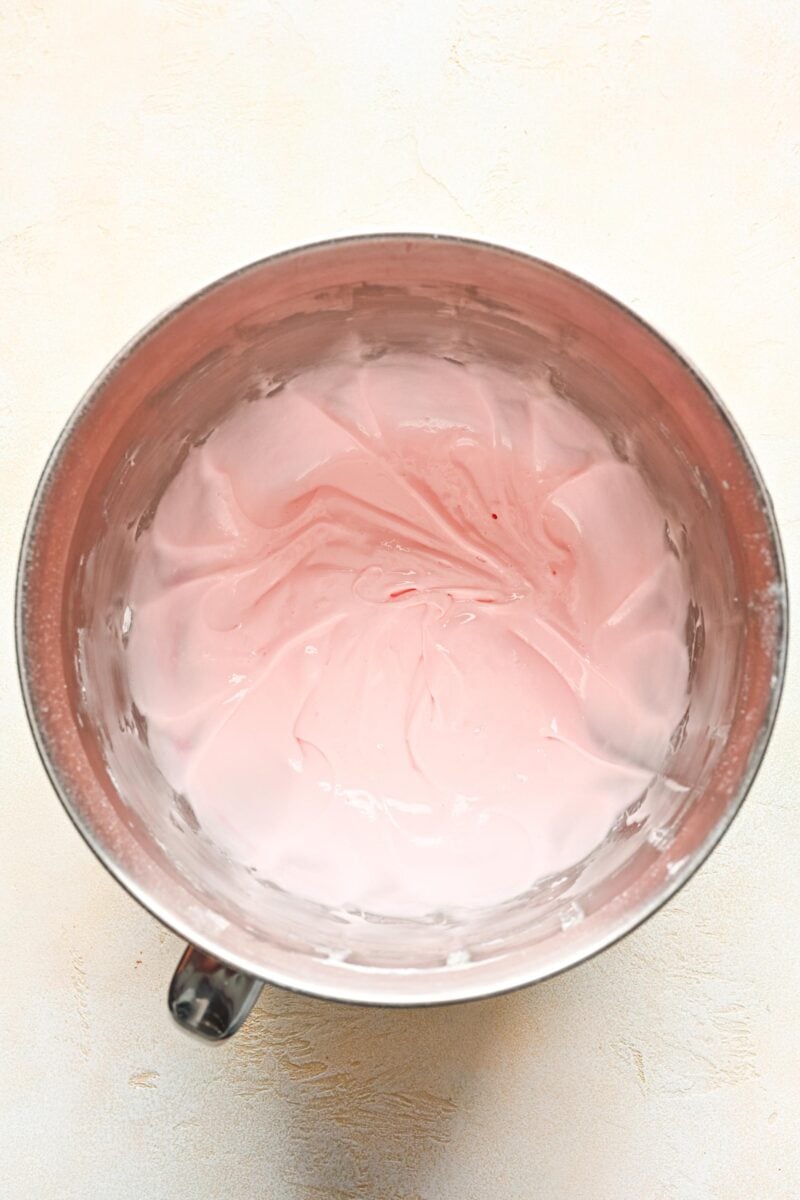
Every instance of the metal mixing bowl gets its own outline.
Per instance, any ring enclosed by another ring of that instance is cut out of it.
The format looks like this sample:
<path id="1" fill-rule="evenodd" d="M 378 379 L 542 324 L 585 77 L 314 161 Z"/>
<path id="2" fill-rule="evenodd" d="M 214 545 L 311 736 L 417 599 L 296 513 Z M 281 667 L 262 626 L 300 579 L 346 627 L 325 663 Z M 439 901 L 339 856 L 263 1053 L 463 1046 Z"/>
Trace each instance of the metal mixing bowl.
<path id="1" fill-rule="evenodd" d="M 298 249 L 253 264 L 210 286 L 155 321 L 110 364 L 78 407 L 52 453 L 30 511 L 19 571 L 18 654 L 28 715 L 47 771 L 73 822 L 118 881 L 157 917 L 191 943 L 170 990 L 173 1013 L 186 1025 L 213 1038 L 237 1028 L 266 980 L 327 998 L 395 1005 L 433 1003 L 484 996 L 543 979 L 603 949 L 649 916 L 690 877 L 728 827 L 754 778 L 771 730 L 782 682 L 786 643 L 786 591 L 778 536 L 767 493 L 742 438 L 711 388 L 678 351 L 625 307 L 581 280 L 543 262 L 493 246 L 459 239 L 395 235 L 346 239 Z M 399 347 L 462 360 L 485 359 L 519 372 L 546 369 L 554 387 L 600 422 L 617 453 L 641 469 L 665 511 L 665 536 L 685 564 L 692 596 L 686 627 L 691 662 L 690 703 L 672 744 L 669 774 L 684 790 L 659 780 L 584 864 L 493 910 L 414 921 L 331 911 L 279 891 L 223 857 L 203 836 L 188 805 L 163 780 L 147 747 L 146 727 L 131 701 L 125 669 L 126 596 L 135 542 L 183 458 L 258 381 L 280 382 L 332 356 L 356 338 L 370 355 Z"/>

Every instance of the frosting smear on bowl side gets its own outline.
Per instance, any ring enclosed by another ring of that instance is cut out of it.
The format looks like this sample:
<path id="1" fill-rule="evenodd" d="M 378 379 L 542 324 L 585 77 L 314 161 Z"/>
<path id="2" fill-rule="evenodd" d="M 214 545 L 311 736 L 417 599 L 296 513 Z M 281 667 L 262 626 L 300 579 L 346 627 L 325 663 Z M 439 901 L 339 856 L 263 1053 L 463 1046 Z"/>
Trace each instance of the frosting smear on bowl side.
<path id="1" fill-rule="evenodd" d="M 189 801 L 204 834 L 267 881 L 324 904 L 406 916 L 499 903 L 579 861 L 603 840 L 617 817 L 643 793 L 664 763 L 672 734 L 686 706 L 688 663 L 684 631 L 689 596 L 681 565 L 664 535 L 664 516 L 636 468 L 617 459 L 600 429 L 540 380 L 523 380 L 500 369 L 408 354 L 361 362 L 349 357 L 308 372 L 274 394 L 238 407 L 182 464 L 139 543 L 130 599 L 133 616 L 127 651 L 132 696 L 146 720 L 151 751 L 169 784 Z"/>

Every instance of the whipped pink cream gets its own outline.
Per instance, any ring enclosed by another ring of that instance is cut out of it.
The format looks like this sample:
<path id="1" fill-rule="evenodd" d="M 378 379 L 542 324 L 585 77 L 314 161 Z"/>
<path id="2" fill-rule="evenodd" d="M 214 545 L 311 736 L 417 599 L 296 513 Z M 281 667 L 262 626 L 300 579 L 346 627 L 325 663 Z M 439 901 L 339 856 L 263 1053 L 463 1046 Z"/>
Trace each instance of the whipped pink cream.
<path id="1" fill-rule="evenodd" d="M 586 857 L 659 772 L 686 702 L 688 664 L 684 633 L 688 594 L 681 566 L 665 537 L 664 516 L 635 467 L 617 460 L 601 431 L 544 383 L 485 366 L 396 354 L 362 364 L 353 357 L 309 372 L 272 395 L 239 407 L 184 463 L 160 502 L 151 528 L 140 538 L 130 604 L 133 614 L 128 649 L 132 696 L 147 721 L 151 751 L 168 782 L 189 801 L 204 833 L 228 854 L 286 890 L 327 904 L 407 916 L 501 902 Z"/>

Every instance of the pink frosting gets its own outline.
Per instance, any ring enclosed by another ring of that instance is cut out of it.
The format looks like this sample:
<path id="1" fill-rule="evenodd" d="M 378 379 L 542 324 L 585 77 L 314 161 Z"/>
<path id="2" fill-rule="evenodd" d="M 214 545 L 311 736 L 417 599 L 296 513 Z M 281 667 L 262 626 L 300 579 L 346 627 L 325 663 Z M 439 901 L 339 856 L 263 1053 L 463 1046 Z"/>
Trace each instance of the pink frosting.
<path id="1" fill-rule="evenodd" d="M 169 783 L 189 801 L 204 832 L 224 850 L 282 888 L 329 905 L 406 915 L 498 903 L 584 858 L 658 773 L 686 703 L 687 659 L 684 631 L 688 594 L 681 566 L 664 535 L 664 516 L 635 467 L 617 460 L 600 430 L 540 380 L 521 380 L 496 368 L 399 354 L 361 364 L 353 357 L 307 373 L 274 394 L 242 406 L 188 457 L 160 502 L 153 524 L 140 540 L 130 603 L 133 617 L 128 649 L 132 694 L 147 723 L 153 755 Z"/>

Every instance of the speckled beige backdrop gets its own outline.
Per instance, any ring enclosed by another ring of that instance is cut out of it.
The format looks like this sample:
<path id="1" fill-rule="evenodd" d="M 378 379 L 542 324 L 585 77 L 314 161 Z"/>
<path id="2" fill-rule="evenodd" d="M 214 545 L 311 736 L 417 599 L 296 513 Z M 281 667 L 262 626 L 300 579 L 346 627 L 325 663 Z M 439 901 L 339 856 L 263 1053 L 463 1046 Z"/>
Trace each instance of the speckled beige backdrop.
<path id="1" fill-rule="evenodd" d="M 12 673 L 12 577 L 25 508 L 48 449 L 72 406 L 103 363 L 155 312 L 233 266 L 287 245 L 350 230 L 433 229 L 488 237 L 529 249 L 588 276 L 640 310 L 687 349 L 720 389 L 759 457 L 776 501 L 791 567 L 799 563 L 800 9 L 795 0 L 496 0 L 161 0 L 0 0 L 0 404 L 2 412 L 2 729 L 0 1191 L 11 1200 L 172 1200 L 772 1200 L 800 1197 L 800 1029 L 798 677 L 791 677 L 769 759 L 735 827 L 697 879 L 645 929 L 570 976 L 500 1000 L 449 1010 L 389 1013 L 336 1007 L 268 990 L 244 1033 L 220 1049 L 193 1043 L 169 1025 L 163 995 L 179 946 L 104 875 L 60 811 L 31 747 Z"/>

